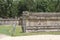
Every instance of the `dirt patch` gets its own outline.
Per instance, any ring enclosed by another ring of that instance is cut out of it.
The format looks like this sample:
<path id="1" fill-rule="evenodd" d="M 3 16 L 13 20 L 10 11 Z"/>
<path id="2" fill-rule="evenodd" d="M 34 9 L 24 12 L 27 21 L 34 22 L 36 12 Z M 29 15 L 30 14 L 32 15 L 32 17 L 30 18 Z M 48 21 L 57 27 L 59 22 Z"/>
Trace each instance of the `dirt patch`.
<path id="1" fill-rule="evenodd" d="M 0 39 L 1 40 L 60 40 L 60 35 L 34 35 L 30 36 L 23 36 L 11 37 L 7 37 Z"/>
<path id="2" fill-rule="evenodd" d="M 9 37 L 9 36 L 2 34 L 0 34 L 0 40 L 2 38 Z"/>

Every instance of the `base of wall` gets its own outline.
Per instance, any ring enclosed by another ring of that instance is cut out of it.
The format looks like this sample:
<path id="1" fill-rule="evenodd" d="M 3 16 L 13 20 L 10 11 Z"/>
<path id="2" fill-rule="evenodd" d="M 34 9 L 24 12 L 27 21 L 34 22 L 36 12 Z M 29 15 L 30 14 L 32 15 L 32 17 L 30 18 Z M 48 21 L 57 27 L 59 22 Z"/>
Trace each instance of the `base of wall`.
<path id="1" fill-rule="evenodd" d="M 60 29 L 56 29 L 52 30 L 26 30 L 26 33 L 33 32 L 49 32 L 56 31 L 60 31 Z"/>

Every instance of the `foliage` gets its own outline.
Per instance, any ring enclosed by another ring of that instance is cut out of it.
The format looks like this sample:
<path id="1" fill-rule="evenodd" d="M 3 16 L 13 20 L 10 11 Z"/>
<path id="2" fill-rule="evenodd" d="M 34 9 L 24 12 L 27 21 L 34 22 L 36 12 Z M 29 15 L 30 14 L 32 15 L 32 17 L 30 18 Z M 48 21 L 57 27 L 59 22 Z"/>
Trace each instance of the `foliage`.
<path id="1" fill-rule="evenodd" d="M 23 11 L 27 11 L 38 12 L 60 12 L 60 0 L 0 0 L 0 17 L 5 18 L 7 18 L 14 17 L 12 18 L 19 17 L 21 16 Z"/>

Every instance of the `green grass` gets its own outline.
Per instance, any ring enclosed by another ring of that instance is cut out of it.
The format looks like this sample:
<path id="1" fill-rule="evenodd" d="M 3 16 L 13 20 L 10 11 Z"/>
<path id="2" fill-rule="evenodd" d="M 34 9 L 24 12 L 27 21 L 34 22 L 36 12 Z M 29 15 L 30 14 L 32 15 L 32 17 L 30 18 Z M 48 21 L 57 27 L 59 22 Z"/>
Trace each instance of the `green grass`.
<path id="1" fill-rule="evenodd" d="M 14 31 L 14 36 L 22 36 L 33 35 L 40 35 L 44 34 L 45 35 L 49 34 L 56 35 L 60 35 L 60 32 L 42 32 L 30 33 L 22 33 L 22 31 L 21 26 L 17 26 L 15 32 Z M 14 27 L 10 26 L 0 25 L 0 34 L 4 34 L 9 35 L 11 36 L 12 34 L 12 28 Z"/>
<path id="2" fill-rule="evenodd" d="M 0 25 L 0 34 L 2 34 L 11 35 L 12 33 L 13 26 L 12 26 Z M 14 34 L 15 35 L 19 35 L 22 31 L 22 30 L 20 26 L 17 26 L 15 31 Z"/>

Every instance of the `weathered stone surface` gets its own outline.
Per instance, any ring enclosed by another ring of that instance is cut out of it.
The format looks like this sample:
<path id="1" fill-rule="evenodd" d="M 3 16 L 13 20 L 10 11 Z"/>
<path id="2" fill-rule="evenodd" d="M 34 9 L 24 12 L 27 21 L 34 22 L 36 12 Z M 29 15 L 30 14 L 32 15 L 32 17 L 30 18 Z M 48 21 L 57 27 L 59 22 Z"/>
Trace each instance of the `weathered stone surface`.
<path id="1" fill-rule="evenodd" d="M 34 12 L 27 12 L 27 13 L 25 13 L 26 15 L 23 15 L 25 18 L 26 21 L 25 20 L 26 32 L 39 32 L 39 31 L 60 31 L 60 13 L 34 13 Z M 27 14 L 29 14 L 27 15 Z M 24 25 L 24 24 L 23 24 Z"/>

